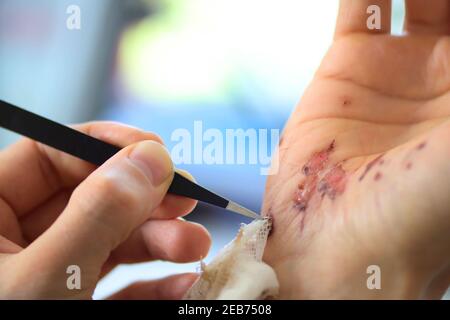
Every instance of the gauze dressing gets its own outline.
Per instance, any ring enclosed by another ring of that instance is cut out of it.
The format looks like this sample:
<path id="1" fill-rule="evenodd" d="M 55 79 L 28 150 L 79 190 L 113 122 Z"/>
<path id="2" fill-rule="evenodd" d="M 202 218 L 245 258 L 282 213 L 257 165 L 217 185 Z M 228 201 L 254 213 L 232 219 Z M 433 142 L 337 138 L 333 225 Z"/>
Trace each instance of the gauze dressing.
<path id="1" fill-rule="evenodd" d="M 268 265 L 262 261 L 265 246 L 271 227 L 271 219 L 265 219 L 261 220 L 256 220 L 247 225 L 243 224 L 240 229 L 236 238 L 225 247 L 221 251 L 213 260 L 209 265 L 201 264 L 202 271 L 201 275 L 185 295 L 185 299 L 217 299 L 221 300 L 232 299 L 262 299 L 276 296 L 278 293 L 279 284 L 274 270 Z"/>

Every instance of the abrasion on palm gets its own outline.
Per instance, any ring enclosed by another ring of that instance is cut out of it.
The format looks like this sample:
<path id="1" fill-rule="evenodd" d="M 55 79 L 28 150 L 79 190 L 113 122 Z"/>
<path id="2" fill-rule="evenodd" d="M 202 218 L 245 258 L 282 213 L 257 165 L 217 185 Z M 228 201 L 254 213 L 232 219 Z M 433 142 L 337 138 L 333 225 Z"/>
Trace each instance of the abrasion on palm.
<path id="1" fill-rule="evenodd" d="M 268 178 L 262 213 L 271 218 L 273 226 L 262 259 L 275 270 L 279 283 L 279 298 L 302 299 L 359 298 L 440 298 L 450 283 L 450 165 L 450 2 L 446 0 L 406 0 L 405 35 L 396 36 L 390 35 L 391 0 L 341 0 L 334 40 L 315 76 L 286 125 L 277 151 L 279 170 Z M 367 29 L 367 7 L 377 5 L 381 13 L 381 29 Z M 373 265 L 382 272 L 381 290 L 370 290 L 367 284 L 368 272 Z"/>
<path id="2" fill-rule="evenodd" d="M 438 0 L 426 1 L 406 0 L 405 35 L 397 36 L 390 35 L 391 1 L 341 0 L 334 40 L 315 76 L 286 125 L 279 148 L 279 173 L 268 177 L 262 213 L 273 217 L 273 230 L 267 244 L 264 260 L 276 270 L 280 283 L 280 298 L 439 298 L 450 284 L 450 202 L 448 194 L 450 187 L 450 65 L 450 2 Z M 383 273 L 382 290 L 367 290 L 367 269 L 370 265 L 378 265 Z M 368 5 L 379 5 L 382 18 L 380 30 L 368 30 L 366 23 Z"/>

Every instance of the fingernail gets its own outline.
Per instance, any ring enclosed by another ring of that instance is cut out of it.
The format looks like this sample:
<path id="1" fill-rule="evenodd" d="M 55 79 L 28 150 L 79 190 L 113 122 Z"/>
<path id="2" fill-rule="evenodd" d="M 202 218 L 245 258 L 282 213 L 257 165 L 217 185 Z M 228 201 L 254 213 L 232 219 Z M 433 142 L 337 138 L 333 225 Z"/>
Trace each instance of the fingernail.
<path id="1" fill-rule="evenodd" d="M 140 168 L 149 179 L 155 187 L 160 185 L 170 177 L 173 171 L 173 165 L 168 152 L 162 145 L 154 141 L 144 141 L 137 144 L 135 148 L 130 152 L 129 158 L 136 166 Z"/>

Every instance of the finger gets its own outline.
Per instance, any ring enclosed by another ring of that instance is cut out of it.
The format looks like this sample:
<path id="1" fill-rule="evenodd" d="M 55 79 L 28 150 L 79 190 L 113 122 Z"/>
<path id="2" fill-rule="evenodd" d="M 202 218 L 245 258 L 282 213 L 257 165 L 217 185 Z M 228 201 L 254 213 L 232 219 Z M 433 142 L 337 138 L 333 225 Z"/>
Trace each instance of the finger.
<path id="1" fill-rule="evenodd" d="M 162 260 L 180 263 L 197 261 L 206 256 L 211 246 L 211 237 L 207 230 L 200 224 L 190 222 L 179 219 L 173 220 L 151 220 L 146 222 L 112 253 L 110 259 L 113 265 L 124 263 L 133 263 L 154 260 Z"/>
<path id="2" fill-rule="evenodd" d="M 173 166 L 167 151 L 162 145 L 153 141 L 144 141 L 126 148 L 121 151 L 92 174 L 75 189 L 65 210 L 51 227 L 23 251 L 19 255 L 23 261 L 37 272 L 47 275 L 42 277 L 42 285 L 52 282 L 61 285 L 60 289 L 66 291 L 65 283 L 60 279 L 65 279 L 67 266 L 75 264 L 80 267 L 82 274 L 82 279 L 86 279 L 88 286 L 95 283 L 102 266 L 112 251 L 131 234 L 131 232 L 151 217 L 152 212 L 161 202 L 173 178 Z"/>
<path id="3" fill-rule="evenodd" d="M 114 300 L 177 300 L 182 299 L 187 290 L 189 289 L 198 277 L 198 274 L 189 273 L 172 276 L 157 280 L 141 282 L 135 283 L 116 293 L 107 299 Z"/>
<path id="4" fill-rule="evenodd" d="M 93 165 L 67 154 L 28 139 L 24 139 L 19 142 L 0 152 L 0 175 L 2 179 L 0 186 L 0 196 L 13 208 L 17 215 L 21 216 L 34 208 L 39 204 L 49 198 L 62 188 L 75 186 L 88 176 L 95 169 Z M 75 126 L 76 129 L 101 140 L 123 147 L 142 140 L 148 140 L 161 141 L 155 134 L 143 132 L 135 128 L 108 122 L 94 122 Z"/>
<path id="5" fill-rule="evenodd" d="M 450 33 L 450 1 L 446 0 L 435 0 L 431 1 L 415 0 L 406 0 L 405 9 L 405 17 L 404 30 L 409 33 L 422 34 L 441 34 L 445 35 Z"/>
<path id="6" fill-rule="evenodd" d="M 194 209 L 198 202 L 196 200 L 172 194 L 167 194 L 159 207 L 155 210 L 154 215 L 154 219 L 163 218 L 167 219 L 179 217 L 184 216 L 190 213 Z M 176 169 L 177 172 L 190 180 L 195 182 L 194 177 L 188 172 L 184 170 Z"/>
<path id="7" fill-rule="evenodd" d="M 25 246 L 26 242 L 21 231 L 20 225 L 15 214 L 10 205 L 0 198 L 0 235 L 1 235 L 18 244 L 18 245 Z M 1 178 L 0 181 L 1 184 Z"/>
<path id="8" fill-rule="evenodd" d="M 177 195 L 171 194 L 167 194 L 160 205 L 155 211 L 153 217 L 156 219 L 172 219 L 178 217 L 184 216 L 192 212 L 196 205 L 197 205 L 197 201 L 192 199 Z"/>
<path id="9" fill-rule="evenodd" d="M 28 214 L 21 217 L 20 222 L 23 237 L 29 242 L 32 242 L 53 224 L 66 206 L 73 190 L 67 189 L 58 192 L 51 198 Z M 152 214 L 152 218 L 157 219 L 171 219 L 183 216 L 189 213 L 195 208 L 197 201 L 192 199 L 171 194 L 167 194 L 159 206 Z M 188 172 L 181 170 L 176 170 L 181 174 L 190 180 L 195 181 L 193 177 Z"/>
<path id="10" fill-rule="evenodd" d="M 354 33 L 373 33 L 375 34 L 390 33 L 391 25 L 391 0 L 341 0 L 339 6 L 338 15 L 335 33 L 335 38 L 339 38 L 339 37 Z M 368 27 L 368 18 L 370 23 L 372 22 L 371 18 L 379 12 L 380 16 L 380 22 L 379 29 L 377 28 L 372 29 Z"/>
<path id="11" fill-rule="evenodd" d="M 0 235 L 0 254 L 12 254 L 20 252 L 22 249 L 20 246 L 6 238 Z"/>
<path id="12" fill-rule="evenodd" d="M 28 214 L 24 215 L 20 220 L 20 224 L 23 236 L 30 243 L 37 238 L 54 223 L 59 216 L 64 210 L 69 200 L 73 190 L 63 190 L 58 192 L 43 204 L 38 207 Z"/>
<path id="13" fill-rule="evenodd" d="M 23 236 L 29 243 L 33 241 L 37 238 L 55 222 L 66 206 L 72 192 L 64 190 L 55 195 L 44 204 L 32 211 L 32 213 L 26 215 L 21 218 L 20 223 Z M 152 218 L 157 219 L 172 219 L 186 215 L 193 210 L 197 202 L 191 199 L 171 194 L 166 194 L 166 195 L 161 203 L 152 214 Z"/>

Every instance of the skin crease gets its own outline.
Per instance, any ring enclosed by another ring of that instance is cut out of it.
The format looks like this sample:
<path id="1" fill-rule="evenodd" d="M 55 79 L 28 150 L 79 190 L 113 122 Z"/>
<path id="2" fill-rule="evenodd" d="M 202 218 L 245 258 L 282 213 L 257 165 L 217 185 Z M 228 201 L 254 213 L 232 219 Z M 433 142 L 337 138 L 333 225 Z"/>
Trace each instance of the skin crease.
<path id="1" fill-rule="evenodd" d="M 300 299 L 330 299 L 337 298 L 360 299 L 440 298 L 450 284 L 450 39 L 450 2 L 437 0 L 428 1 L 426 7 L 419 1 L 406 1 L 406 34 L 400 37 L 389 35 L 390 1 L 341 1 L 334 41 L 312 81 L 285 127 L 279 150 L 279 171 L 268 178 L 262 214 L 272 216 L 274 227 L 268 240 L 264 260 L 276 270 L 280 283 L 279 298 Z M 336 144 L 326 164 L 327 169 L 340 163 L 345 174 L 345 189 L 333 199 L 316 194 L 311 197 L 305 210 L 300 210 L 295 204 L 296 191 L 306 178 L 301 168 L 317 153 L 327 149 L 333 140 Z M 382 31 L 369 31 L 365 27 L 366 9 L 369 4 L 380 5 L 383 15 Z M 381 269 L 381 290 L 368 290 L 366 283 L 369 276 L 366 271 L 369 265 L 378 265 Z"/>

